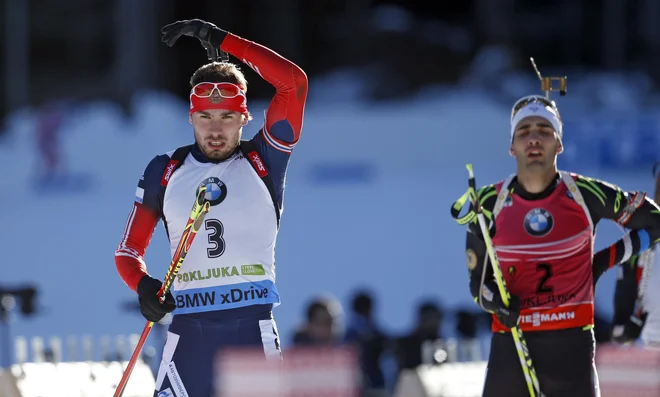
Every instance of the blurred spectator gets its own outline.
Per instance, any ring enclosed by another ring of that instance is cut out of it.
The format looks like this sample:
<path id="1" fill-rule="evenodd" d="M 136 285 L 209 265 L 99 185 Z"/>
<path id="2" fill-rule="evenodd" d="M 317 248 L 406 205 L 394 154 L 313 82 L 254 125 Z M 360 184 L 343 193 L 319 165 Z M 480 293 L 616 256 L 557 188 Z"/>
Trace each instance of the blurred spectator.
<path id="1" fill-rule="evenodd" d="M 409 334 L 400 338 L 395 341 L 395 351 L 397 363 L 399 371 L 403 369 L 413 369 L 424 362 L 422 353 L 424 346 L 427 342 L 436 342 L 442 339 L 440 332 L 442 325 L 444 314 L 440 307 L 434 302 L 428 301 L 423 303 L 417 308 L 418 316 L 416 325 L 413 331 Z"/>
<path id="2" fill-rule="evenodd" d="M 306 313 L 306 321 L 295 333 L 293 339 L 293 344 L 297 346 L 310 345 L 328 345 L 339 344 L 341 341 L 339 333 L 340 328 L 338 323 L 342 312 L 341 306 L 335 299 L 320 297 L 315 299 L 307 306 Z"/>
<path id="3" fill-rule="evenodd" d="M 373 310 L 373 299 L 370 293 L 366 291 L 359 291 L 354 295 L 351 305 L 352 311 L 349 318 L 345 334 L 344 341 L 357 346 L 360 356 L 360 365 L 363 372 L 364 389 L 385 389 L 385 381 L 380 361 L 385 351 L 387 342 L 387 338 L 375 323 L 372 316 Z"/>
<path id="4" fill-rule="evenodd" d="M 481 316 L 481 313 L 466 309 L 461 309 L 456 312 L 456 330 L 459 337 L 458 344 L 457 355 L 456 359 L 459 361 L 478 361 L 483 359 L 480 344 L 478 338 L 479 324 Z"/>
<path id="5" fill-rule="evenodd" d="M 37 147 L 40 158 L 42 162 L 39 166 L 37 171 L 39 181 L 43 183 L 53 182 L 59 176 L 63 176 L 66 171 L 61 152 L 60 139 L 61 126 L 65 115 L 65 106 L 63 101 L 51 100 L 44 103 L 39 109 L 37 119 L 37 124 L 35 130 Z"/>
<path id="6" fill-rule="evenodd" d="M 79 192 L 89 190 L 93 183 L 92 173 L 76 171 L 68 168 L 67 157 L 62 148 L 62 138 L 66 132 L 66 125 L 72 118 L 72 112 L 79 103 L 75 103 L 73 99 L 60 97 L 47 100 L 36 109 L 34 132 L 37 154 L 37 162 L 35 166 L 34 175 L 35 182 L 32 188 L 40 192 L 56 193 L 54 192 Z"/>

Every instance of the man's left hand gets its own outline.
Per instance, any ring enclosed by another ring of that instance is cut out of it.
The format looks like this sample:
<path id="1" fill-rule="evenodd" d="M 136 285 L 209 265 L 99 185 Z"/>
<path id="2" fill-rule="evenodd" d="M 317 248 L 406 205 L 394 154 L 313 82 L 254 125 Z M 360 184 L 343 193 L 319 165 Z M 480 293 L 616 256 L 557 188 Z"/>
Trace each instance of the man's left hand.
<path id="1" fill-rule="evenodd" d="M 197 38 L 206 49 L 218 49 L 226 36 L 227 32 L 219 28 L 212 23 L 197 19 L 190 20 L 181 20 L 167 25 L 161 28 L 162 37 L 161 40 L 169 46 L 173 46 L 180 36 L 184 35 Z"/>

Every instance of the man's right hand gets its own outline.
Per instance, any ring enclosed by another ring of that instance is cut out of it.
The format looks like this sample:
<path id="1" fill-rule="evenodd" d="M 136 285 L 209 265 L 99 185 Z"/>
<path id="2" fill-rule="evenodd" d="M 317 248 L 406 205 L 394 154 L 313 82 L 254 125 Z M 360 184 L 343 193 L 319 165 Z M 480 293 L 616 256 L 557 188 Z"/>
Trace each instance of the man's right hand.
<path id="1" fill-rule="evenodd" d="M 520 311 L 520 300 L 518 296 L 511 296 L 509 300 L 509 307 L 505 306 L 498 291 L 494 283 L 488 283 L 482 286 L 481 293 L 481 302 L 484 309 L 496 315 L 501 324 L 508 328 L 513 328 L 518 322 Z"/>
<path id="2" fill-rule="evenodd" d="M 508 328 L 514 328 L 518 322 L 520 313 L 520 300 L 518 296 L 511 296 L 509 300 L 509 305 L 507 308 L 498 296 L 499 301 L 496 306 L 495 313 L 497 317 L 501 324 Z"/>
<path id="3" fill-rule="evenodd" d="M 171 293 L 168 291 L 162 304 L 158 295 L 163 282 L 148 275 L 144 275 L 139 282 L 137 288 L 140 309 L 142 314 L 147 320 L 155 323 L 159 321 L 168 313 L 172 312 L 176 307 L 174 299 Z"/>

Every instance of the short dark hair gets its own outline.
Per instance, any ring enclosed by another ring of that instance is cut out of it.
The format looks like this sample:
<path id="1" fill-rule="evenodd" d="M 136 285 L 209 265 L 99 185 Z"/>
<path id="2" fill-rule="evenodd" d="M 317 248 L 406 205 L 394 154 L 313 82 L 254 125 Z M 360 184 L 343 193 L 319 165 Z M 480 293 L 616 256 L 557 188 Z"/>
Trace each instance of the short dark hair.
<path id="1" fill-rule="evenodd" d="M 237 65 L 227 62 L 211 62 L 200 67 L 194 72 L 190 80 L 190 86 L 192 87 L 202 82 L 210 82 L 215 83 L 226 82 L 239 85 L 246 94 L 247 92 L 247 81 L 243 73 Z"/>
<path id="2" fill-rule="evenodd" d="M 420 303 L 418 307 L 418 316 L 434 315 L 438 315 L 442 316 L 442 310 L 436 302 L 429 300 L 427 300 Z"/>
<path id="3" fill-rule="evenodd" d="M 315 315 L 319 312 L 325 311 L 330 313 L 329 305 L 327 301 L 320 299 L 316 299 L 308 304 L 306 311 L 306 317 L 308 322 L 311 322 Z"/>
<path id="4" fill-rule="evenodd" d="M 352 302 L 352 308 L 354 312 L 364 315 L 370 315 L 372 310 L 373 305 L 373 301 L 371 296 L 369 292 L 365 291 L 358 291 L 354 296 Z"/>

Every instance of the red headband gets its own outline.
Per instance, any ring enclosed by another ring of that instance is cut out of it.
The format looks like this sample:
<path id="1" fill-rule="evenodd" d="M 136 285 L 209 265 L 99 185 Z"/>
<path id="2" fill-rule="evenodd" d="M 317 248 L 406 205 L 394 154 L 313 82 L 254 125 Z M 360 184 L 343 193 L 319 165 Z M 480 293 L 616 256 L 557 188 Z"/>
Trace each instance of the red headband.
<path id="1" fill-rule="evenodd" d="M 247 101 L 244 91 L 240 86 L 230 83 L 213 83 L 203 82 L 196 85 L 191 89 L 190 96 L 190 115 L 198 111 L 213 109 L 218 109 L 229 110 L 244 114 L 248 114 Z"/>

